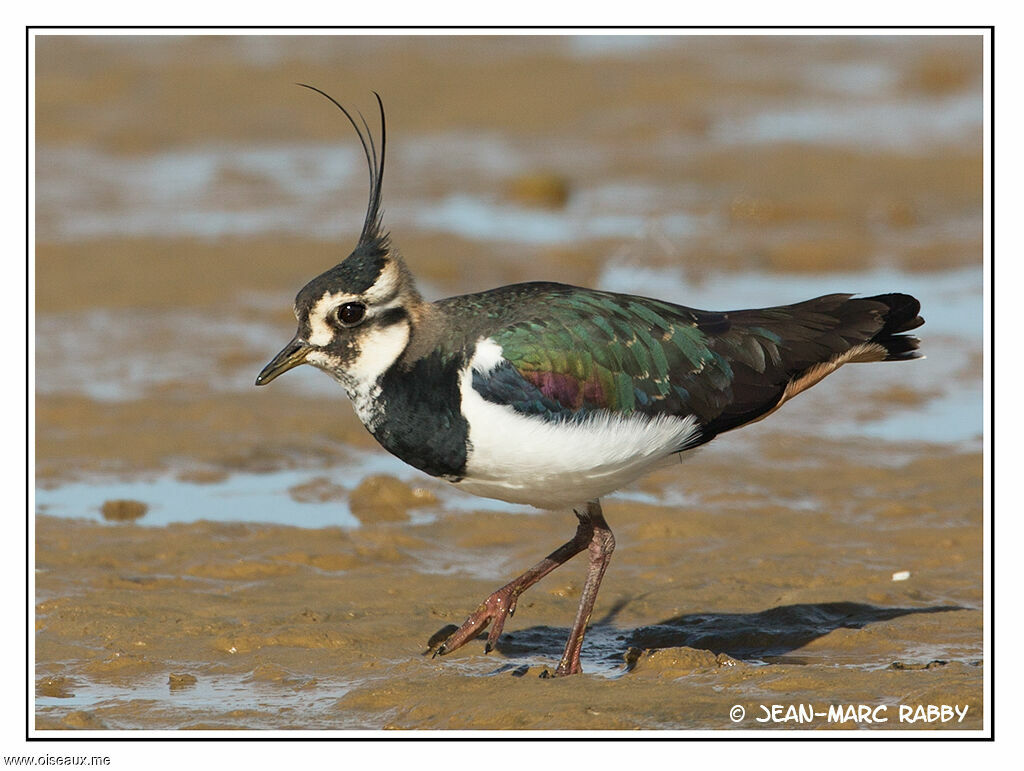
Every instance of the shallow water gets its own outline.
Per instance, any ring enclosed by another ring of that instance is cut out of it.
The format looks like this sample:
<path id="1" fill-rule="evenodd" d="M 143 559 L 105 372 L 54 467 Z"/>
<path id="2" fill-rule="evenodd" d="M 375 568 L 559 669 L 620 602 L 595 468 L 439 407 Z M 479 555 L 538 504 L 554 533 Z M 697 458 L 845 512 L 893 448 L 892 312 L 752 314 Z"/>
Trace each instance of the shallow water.
<path id="1" fill-rule="evenodd" d="M 347 494 L 369 474 L 383 474 L 405 481 L 410 487 L 427 482 L 441 499 L 435 504 L 410 510 L 410 521 L 415 524 L 432 520 L 439 508 L 458 511 L 510 511 L 519 508 L 501 501 L 482 499 L 452 490 L 435 483 L 386 453 L 371 453 L 358 460 L 329 469 L 306 470 L 286 469 L 261 473 L 239 473 L 218 477 L 211 481 L 193 481 L 173 475 L 142 475 L 133 479 L 99 476 L 80 481 L 40 487 L 35 490 L 36 511 L 51 516 L 103 521 L 102 504 L 109 500 L 134 500 L 146 503 L 149 509 L 136 522 L 141 525 L 159 527 L 175 522 L 209 521 L 266 523 L 308 528 L 340 527 L 353 528 L 360 524 L 349 508 L 346 497 L 340 494 L 324 501 L 314 500 L 296 494 L 305 484 L 332 485 Z"/>
<path id="2" fill-rule="evenodd" d="M 65 686 L 67 695 L 57 696 L 38 695 L 36 702 L 39 716 L 124 707 L 121 716 L 106 727 L 113 729 L 138 729 L 170 720 L 183 709 L 187 710 L 188 719 L 180 728 L 250 728 L 257 720 L 264 729 L 295 727 L 295 715 L 301 715 L 302 727 L 343 729 L 366 727 L 339 723 L 332 707 L 353 687 L 349 683 L 313 680 L 278 683 L 264 682 L 250 675 L 215 673 L 185 685 L 171 685 L 168 676 L 163 674 L 134 679 L 130 684 L 114 684 L 83 681 Z"/>

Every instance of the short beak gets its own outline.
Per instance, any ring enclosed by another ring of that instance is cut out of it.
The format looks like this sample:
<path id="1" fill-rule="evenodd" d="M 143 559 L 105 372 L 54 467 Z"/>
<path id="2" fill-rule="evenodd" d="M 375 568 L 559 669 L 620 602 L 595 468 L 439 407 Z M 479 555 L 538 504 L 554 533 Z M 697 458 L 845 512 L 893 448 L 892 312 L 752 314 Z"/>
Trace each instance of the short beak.
<path id="1" fill-rule="evenodd" d="M 284 348 L 265 366 L 256 379 L 255 385 L 259 386 L 267 384 L 285 372 L 304 363 L 311 347 L 304 341 L 296 337 Z"/>

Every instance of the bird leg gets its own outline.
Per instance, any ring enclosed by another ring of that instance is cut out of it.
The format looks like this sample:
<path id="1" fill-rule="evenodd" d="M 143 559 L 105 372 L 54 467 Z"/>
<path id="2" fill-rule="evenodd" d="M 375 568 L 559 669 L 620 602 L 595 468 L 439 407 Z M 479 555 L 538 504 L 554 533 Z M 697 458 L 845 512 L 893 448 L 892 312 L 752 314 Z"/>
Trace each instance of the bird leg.
<path id="1" fill-rule="evenodd" d="M 590 557 L 587 574 L 576 616 L 561 660 L 555 672 L 556 676 L 581 673 L 580 654 L 586 629 L 592 613 L 599 587 L 615 546 L 614 537 L 604 518 L 599 501 L 587 502 L 586 510 L 574 512 L 579 521 L 575 536 L 530 569 L 490 595 L 458 629 L 450 635 L 433 655 L 443 655 L 459 648 L 491 624 L 484 652 L 490 652 L 494 647 L 502 631 L 506 618 L 514 613 L 518 597 L 542 578 L 586 548 Z"/>
<path id="2" fill-rule="evenodd" d="M 596 508 L 599 524 L 610 534 L 601 514 L 599 505 L 593 501 L 583 512 L 574 511 L 579 521 L 576 533 L 572 539 L 561 546 L 524 573 L 494 592 L 480 604 L 467 620 L 439 646 L 433 655 L 443 655 L 457 649 L 476 636 L 491 624 L 484 652 L 490 652 L 495 646 L 503 628 L 506 618 L 514 613 L 519 596 L 553 570 L 593 544 L 596 535 L 592 512 Z M 591 579 L 588 572 L 588 586 Z M 577 645 L 577 670 L 578 666 L 578 649 Z M 596 584 L 593 591 L 596 596 Z"/>
<path id="3" fill-rule="evenodd" d="M 588 502 L 585 516 L 590 525 L 591 539 L 588 546 L 589 558 L 587 573 L 576 616 L 562 657 L 554 676 L 561 676 L 582 673 L 580 654 L 586 629 L 589 623 L 601 581 L 611 558 L 615 545 L 615 539 L 603 516 L 599 500 Z M 583 518 L 577 511 L 577 515 L 583 522 Z"/>

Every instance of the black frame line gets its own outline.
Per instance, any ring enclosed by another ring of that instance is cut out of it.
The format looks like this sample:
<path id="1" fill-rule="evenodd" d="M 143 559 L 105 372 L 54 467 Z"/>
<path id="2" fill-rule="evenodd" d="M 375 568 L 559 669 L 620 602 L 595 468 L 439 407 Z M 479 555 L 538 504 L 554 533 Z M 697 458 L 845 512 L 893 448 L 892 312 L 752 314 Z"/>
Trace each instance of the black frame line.
<path id="1" fill-rule="evenodd" d="M 662 30 L 679 33 L 691 30 L 820 30 L 826 32 L 881 30 L 955 30 L 988 32 L 989 110 L 989 282 L 992 289 L 989 299 L 989 346 L 986 350 L 990 376 L 989 387 L 988 457 L 989 461 L 989 573 L 992 580 L 987 603 L 990 637 L 986 665 L 990 670 L 989 700 L 987 706 L 990 730 L 988 736 L 945 736 L 934 732 L 891 735 L 868 732 L 856 741 L 995 741 L 995 354 L 995 25 L 846 25 L 838 27 L 815 25 L 780 25 L 765 27 L 749 25 L 704 25 L 683 27 L 664 25 L 593 26 L 545 25 L 494 27 L 467 25 L 441 25 L 387 26 L 361 25 L 344 27 L 291 25 L 239 27 L 235 26 L 161 25 L 140 27 L 128 25 L 26 26 L 26 93 L 25 97 L 26 147 L 25 159 L 26 203 L 26 565 L 30 565 L 31 547 L 28 537 L 32 484 L 29 469 L 29 460 L 34 450 L 29 440 L 32 423 L 30 377 L 32 342 L 29 336 L 29 302 L 34 288 L 28 279 L 33 245 L 29 237 L 31 202 L 29 195 L 32 137 L 28 131 L 33 83 L 30 77 L 30 55 L 33 32 L 41 30 L 132 30 L 136 31 L 183 30 L 319 30 L 338 33 L 348 30 L 370 30 L 391 31 L 396 34 L 409 30 L 478 30 L 482 32 L 536 30 L 631 31 Z M 66 741 L 85 742 L 223 741 L 236 742 L 289 741 L 717 741 L 851 741 L 849 737 L 799 733 L 783 735 L 769 730 L 758 736 L 736 734 L 723 729 L 720 736 L 515 736 L 458 736 L 412 733 L 407 735 L 335 736 L 137 736 L 83 736 L 71 730 L 67 735 L 32 736 L 31 715 L 27 711 L 25 737 L 28 742 Z M 27 614 L 25 646 L 26 672 L 30 671 L 33 662 L 29 660 L 31 625 Z M 30 608 L 35 607 L 30 592 L 29 573 L 26 569 L 25 592 Z M 26 683 L 26 705 L 33 695 L 28 677 Z"/>

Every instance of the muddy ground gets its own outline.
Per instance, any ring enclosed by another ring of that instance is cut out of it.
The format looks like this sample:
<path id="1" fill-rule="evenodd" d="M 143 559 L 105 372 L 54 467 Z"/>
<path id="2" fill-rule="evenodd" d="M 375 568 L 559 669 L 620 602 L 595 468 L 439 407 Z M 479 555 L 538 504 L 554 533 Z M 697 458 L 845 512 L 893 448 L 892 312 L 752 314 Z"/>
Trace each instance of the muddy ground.
<path id="1" fill-rule="evenodd" d="M 724 491 L 694 509 L 615 501 L 605 507 L 619 542 L 587 643 L 584 676 L 554 682 L 537 676 L 556 662 L 575 608 L 584 565 L 566 565 L 524 597 L 497 650 L 485 657 L 481 640 L 441 659 L 425 655 L 427 638 L 446 624 L 457 623 L 490 591 L 572 534 L 572 515 L 457 514 L 420 527 L 401 522 L 372 523 L 354 531 L 202 522 L 156 529 L 37 518 L 37 674 L 40 695 L 98 693 L 84 709 L 63 709 L 55 698 L 39 711 L 37 728 L 595 728 L 734 728 L 728 709 L 739 703 L 753 715 L 758 704 L 888 704 L 893 729 L 898 704 L 967 704 L 971 712 L 960 728 L 978 728 L 982 717 L 980 635 L 980 458 L 974 454 L 925 454 L 894 475 L 889 467 L 848 460 L 849 446 L 818 446 L 826 472 L 773 467 L 771 483 L 798 488 L 822 503 L 825 511 L 791 511 L 767 503 L 730 458 L 697 457 L 686 471 Z M 177 675 L 193 676 L 197 682 L 176 687 Z M 894 583 L 893 573 L 906 568 L 911 578 Z M 817 720 L 813 727 L 856 727 Z"/>
<path id="2" fill-rule="evenodd" d="M 116 523 L 90 512 L 35 512 L 35 729 L 121 729 L 981 729 L 984 717 L 982 425 L 950 441 L 824 432 L 837 417 L 862 422 L 926 407 L 939 397 L 937 384 L 844 371 L 766 422 L 722 439 L 604 504 L 618 544 L 584 649 L 584 676 L 548 680 L 538 675 L 556 665 L 583 581 L 583 562 L 567 564 L 525 595 L 497 650 L 485 656 L 481 640 L 442 658 L 424 654 L 431 634 L 464 618 L 489 592 L 573 535 L 573 515 L 451 505 L 448 491 L 427 477 L 374 479 L 353 460 L 381 452 L 358 423 L 339 390 L 249 386 L 259 369 L 292 335 L 291 295 L 345 253 L 365 205 L 364 169 L 310 217 L 343 217 L 340 236 L 257 228 L 203 234 L 131 224 L 116 188 L 80 192 L 73 167 L 45 176 L 37 208 L 35 474 L 39 490 L 145 476 L 193 486 L 295 468 L 309 476 L 278 523 L 220 522 L 216 511 L 155 527 L 129 505 Z M 716 133 L 723 115 L 815 97 L 814 66 L 852 78 L 868 67 L 865 89 L 938 110 L 980 87 L 980 42 L 920 37 L 907 46 L 868 40 L 704 39 L 635 48 L 572 48 L 537 39 L 321 39 L 263 42 L 216 37 L 151 39 L 37 38 L 37 162 L 80 150 L 116 160 L 122 175 L 162 151 L 354 142 L 336 116 L 288 84 L 301 79 L 361 97 L 374 88 L 386 96 L 395 151 L 384 190 L 395 236 L 413 271 L 439 296 L 530 278 L 594 285 L 613 260 L 709 273 L 807 277 L 888 266 L 912 276 L 981 268 L 981 130 L 903 143 L 794 140 L 734 145 Z M 607 177 L 651 191 L 640 208 L 689 205 L 700 227 L 686 239 L 657 230 L 528 244 L 417 225 L 413 201 L 456 191 L 554 211 Z M 498 132 L 552 154 L 508 167 L 471 158 L 413 170 L 413 160 L 447 131 L 461 139 Z M 982 347 L 945 331 L 930 340 L 958 363 L 947 378 L 980 391 Z M 219 179 L 210 196 L 226 208 L 262 210 L 268 181 L 257 175 Z M 360 527 L 301 527 L 301 508 L 312 500 L 348 506 Z M 842 719 L 761 723 L 762 705 L 842 707 Z M 968 708 L 963 721 L 900 721 L 900 706 Z M 97 319 L 107 323 L 82 361 L 61 345 Z M 885 723 L 852 720 L 848 705 L 869 705 Z M 148 320 L 187 317 L 191 333 L 167 323 L 135 333 Z M 204 356 L 183 356 L 182 339 L 193 335 Z M 880 85 L 870 68 L 880 60 L 893 76 Z M 677 183 L 689 189 L 682 199 L 658 202 Z M 111 380 L 111 393 L 89 390 L 101 377 Z M 574 163 L 573 141 L 594 153 Z"/>

